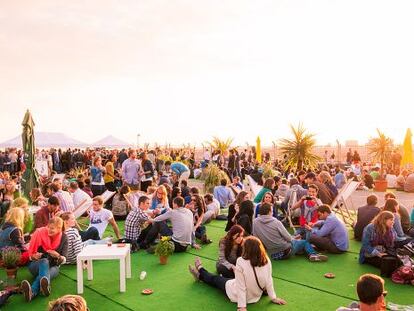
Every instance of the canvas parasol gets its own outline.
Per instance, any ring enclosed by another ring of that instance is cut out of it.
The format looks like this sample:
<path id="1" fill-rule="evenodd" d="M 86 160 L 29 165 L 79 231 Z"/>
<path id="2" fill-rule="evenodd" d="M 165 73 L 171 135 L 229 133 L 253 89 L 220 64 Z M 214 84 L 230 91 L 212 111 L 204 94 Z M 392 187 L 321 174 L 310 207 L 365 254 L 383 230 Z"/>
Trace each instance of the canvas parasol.
<path id="1" fill-rule="evenodd" d="M 23 128 L 22 137 L 22 141 L 24 156 L 24 161 L 26 168 L 23 174 L 22 179 L 22 187 L 23 195 L 27 198 L 29 198 L 29 194 L 32 189 L 38 187 L 38 176 L 37 172 L 34 167 L 35 165 L 35 149 L 34 126 L 34 122 L 31 114 L 28 109 L 22 123 Z"/>
<path id="2" fill-rule="evenodd" d="M 413 169 L 414 165 L 413 153 L 412 146 L 412 139 L 411 141 L 412 134 L 410 129 L 407 129 L 403 145 L 403 154 L 401 162 L 401 166 L 402 168 Z"/>
<path id="3" fill-rule="evenodd" d="M 260 138 L 258 135 L 256 142 L 256 161 L 259 163 L 263 162 L 262 161 L 261 144 Z"/>

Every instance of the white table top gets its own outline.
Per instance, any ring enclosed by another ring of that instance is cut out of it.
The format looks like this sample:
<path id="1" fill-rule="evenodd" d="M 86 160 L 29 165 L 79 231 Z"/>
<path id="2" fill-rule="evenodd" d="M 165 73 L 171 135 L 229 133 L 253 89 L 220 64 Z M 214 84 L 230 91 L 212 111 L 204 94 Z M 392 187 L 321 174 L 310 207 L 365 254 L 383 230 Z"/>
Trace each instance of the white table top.
<path id="1" fill-rule="evenodd" d="M 130 244 L 127 244 L 123 247 L 118 247 L 116 243 L 109 247 L 105 244 L 98 244 L 96 245 L 88 245 L 78 254 L 77 258 L 82 260 L 91 259 L 113 259 L 122 258 L 128 255 L 130 251 Z"/>

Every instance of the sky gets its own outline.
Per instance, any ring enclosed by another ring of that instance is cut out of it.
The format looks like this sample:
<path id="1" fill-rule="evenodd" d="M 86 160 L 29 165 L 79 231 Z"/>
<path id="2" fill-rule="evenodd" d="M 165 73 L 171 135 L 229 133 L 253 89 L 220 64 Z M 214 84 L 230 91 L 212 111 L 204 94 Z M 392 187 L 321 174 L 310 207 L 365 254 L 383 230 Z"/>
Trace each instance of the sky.
<path id="1" fill-rule="evenodd" d="M 61 132 L 85 142 L 94 142 L 110 134 L 133 144 L 140 133 L 140 142 L 180 145 L 189 143 L 199 145 L 215 136 L 223 138 L 233 137 L 235 145 L 253 144 L 259 135 L 263 145 L 269 145 L 281 138 L 290 137 L 289 124 L 303 123 L 310 132 L 315 133 L 318 145 L 353 140 L 364 143 L 380 129 L 402 144 L 407 127 L 413 128 L 414 77 L 414 1 L 329 0 L 261 1 L 235 0 L 116 0 L 60 1 L 0 0 L 0 119 L 2 126 L 0 142 L 19 135 L 25 111 L 30 108 L 36 124 L 35 131 Z"/>

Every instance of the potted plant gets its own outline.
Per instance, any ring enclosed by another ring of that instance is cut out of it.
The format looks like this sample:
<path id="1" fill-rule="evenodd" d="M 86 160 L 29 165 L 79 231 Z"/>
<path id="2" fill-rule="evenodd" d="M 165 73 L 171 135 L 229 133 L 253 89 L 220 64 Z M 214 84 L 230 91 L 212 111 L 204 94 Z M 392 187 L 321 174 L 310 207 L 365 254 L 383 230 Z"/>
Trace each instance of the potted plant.
<path id="1" fill-rule="evenodd" d="M 159 256 L 160 264 L 164 265 L 167 264 L 168 258 L 168 257 L 174 253 L 175 246 L 170 237 L 166 236 L 162 236 L 160 241 L 157 245 L 155 249 L 155 255 Z"/>
<path id="2" fill-rule="evenodd" d="M 374 191 L 382 191 L 382 192 L 386 191 L 388 185 L 384 175 L 384 167 L 392 151 L 393 143 L 392 139 L 388 137 L 377 128 L 378 137 L 371 139 L 369 143 L 369 152 L 373 157 L 373 161 L 380 161 L 380 174 L 378 178 L 374 181 L 375 185 Z"/>
<path id="3" fill-rule="evenodd" d="M 1 252 L 2 259 L 3 265 L 6 271 L 7 276 L 11 279 L 15 279 L 17 274 L 17 270 L 18 264 L 21 258 L 21 254 L 20 250 L 16 247 L 12 246 L 7 246 L 9 247 L 4 247 Z"/>
<path id="4" fill-rule="evenodd" d="M 204 182 L 204 189 L 206 193 L 213 193 L 214 188 L 215 186 L 219 186 L 220 184 L 221 179 L 225 179 L 229 182 L 229 178 L 228 175 L 215 164 L 214 163 L 210 163 L 206 168 L 204 168 L 201 178 Z"/>

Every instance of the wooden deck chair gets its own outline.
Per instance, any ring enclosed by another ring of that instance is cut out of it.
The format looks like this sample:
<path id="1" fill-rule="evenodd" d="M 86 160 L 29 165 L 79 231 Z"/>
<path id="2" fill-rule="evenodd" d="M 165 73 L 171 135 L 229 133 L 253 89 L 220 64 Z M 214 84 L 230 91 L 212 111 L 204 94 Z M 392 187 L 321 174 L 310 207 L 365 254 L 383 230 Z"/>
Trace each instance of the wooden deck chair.
<path id="1" fill-rule="evenodd" d="M 235 197 L 243 190 L 239 189 L 241 188 L 231 185 L 229 186 L 231 190 L 232 190 Z"/>
<path id="2" fill-rule="evenodd" d="M 80 203 L 73 211 L 75 218 L 79 218 L 80 217 L 92 207 L 92 204 L 90 200 L 84 199 L 84 200 L 80 202 Z M 101 196 L 103 200 L 103 204 L 104 204 L 117 192 L 111 192 L 113 191 L 106 190 Z"/>
<path id="3" fill-rule="evenodd" d="M 360 184 L 360 182 L 349 180 L 340 190 L 338 194 L 330 206 L 333 211 L 340 214 L 345 224 L 353 226 L 354 222 L 354 215 L 350 211 L 346 201 L 349 199 L 353 192 L 357 189 Z"/>

